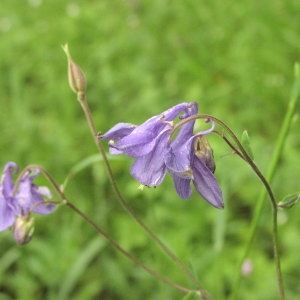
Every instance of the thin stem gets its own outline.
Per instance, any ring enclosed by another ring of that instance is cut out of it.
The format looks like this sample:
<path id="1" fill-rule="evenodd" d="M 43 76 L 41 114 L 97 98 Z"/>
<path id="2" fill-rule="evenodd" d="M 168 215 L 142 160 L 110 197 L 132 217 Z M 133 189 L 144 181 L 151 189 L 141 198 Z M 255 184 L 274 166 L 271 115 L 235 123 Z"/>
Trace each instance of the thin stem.
<path id="1" fill-rule="evenodd" d="M 150 268 L 145 265 L 124 249 L 113 239 L 100 227 L 74 205 L 64 198 L 64 203 L 75 212 L 92 226 L 94 227 L 96 231 L 100 233 L 110 244 L 129 259 L 142 268 L 147 272 L 161 281 L 165 283 L 174 288 L 187 293 L 194 292 L 194 291 L 179 285 L 169 280 L 162 276 L 158 273 L 154 271 Z"/>
<path id="2" fill-rule="evenodd" d="M 98 135 L 91 114 L 89 107 L 87 103 L 85 94 L 81 93 L 78 95 L 78 99 L 84 112 L 86 118 L 88 122 L 90 130 L 94 138 L 94 141 L 98 150 L 102 156 L 108 175 L 111 184 L 114 190 L 121 205 L 125 210 L 137 223 L 141 228 L 147 232 L 147 233 L 159 246 L 177 265 L 192 282 L 199 291 L 202 298 L 208 300 L 210 298 L 206 292 L 201 286 L 198 281 L 180 259 L 159 239 L 151 230 L 148 226 L 146 226 L 127 203 L 120 191 L 114 178 L 113 173 L 108 160 L 104 149 L 101 142 L 98 138 Z"/>
<path id="3" fill-rule="evenodd" d="M 100 234 L 115 248 L 129 259 L 142 268 L 151 275 L 163 282 L 174 288 L 183 292 L 190 293 L 195 293 L 200 296 L 202 295 L 198 291 L 194 291 L 177 284 L 167 279 L 148 267 L 137 259 L 124 249 L 112 238 L 99 226 L 73 204 L 69 201 L 58 185 L 54 179 L 46 169 L 38 165 L 33 164 L 27 166 L 20 174 L 19 178 L 21 178 L 24 173 L 31 169 L 39 169 L 51 184 L 59 196 L 61 200 L 61 202 L 54 201 L 50 201 L 40 202 L 36 205 L 45 204 L 64 204 L 66 205 L 81 217 L 88 223 Z"/>
<path id="4" fill-rule="evenodd" d="M 214 131 L 214 133 L 218 134 L 229 146 L 233 151 L 235 155 L 236 153 L 240 158 L 244 159 L 243 155 L 240 153 L 238 149 L 236 149 L 236 148 L 229 140 L 224 134 L 223 132 L 221 133 L 217 131 Z"/>

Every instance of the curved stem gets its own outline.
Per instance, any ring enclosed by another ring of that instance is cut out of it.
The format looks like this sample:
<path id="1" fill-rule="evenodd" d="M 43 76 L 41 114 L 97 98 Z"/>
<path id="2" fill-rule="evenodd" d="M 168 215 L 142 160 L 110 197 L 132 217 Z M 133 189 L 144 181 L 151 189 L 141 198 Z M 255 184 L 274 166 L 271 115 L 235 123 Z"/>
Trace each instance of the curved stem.
<path id="1" fill-rule="evenodd" d="M 124 249 L 112 238 L 99 226 L 92 220 L 87 216 L 73 204 L 69 201 L 56 182 L 46 169 L 38 165 L 29 165 L 22 171 L 20 176 L 26 172 L 30 169 L 39 169 L 51 184 L 61 199 L 61 203 L 66 205 L 93 227 L 100 234 L 115 248 L 129 259 L 142 268 L 151 275 L 163 282 L 174 288 L 183 292 L 190 293 L 195 293 L 200 295 L 198 291 L 194 291 L 177 284 L 173 282 L 162 276 L 141 262 L 128 252 Z M 38 205 L 48 203 L 55 204 L 59 203 L 56 201 L 47 201 L 38 203 Z"/>
<path id="2" fill-rule="evenodd" d="M 167 279 L 151 269 L 137 259 L 132 255 L 125 250 L 113 239 L 100 227 L 93 221 L 75 206 L 65 198 L 64 199 L 64 203 L 81 217 L 92 226 L 94 227 L 96 231 L 100 233 L 110 244 L 129 259 L 142 268 L 147 272 L 161 281 L 178 290 L 188 293 L 194 292 L 194 291 L 179 285 Z"/>
<path id="3" fill-rule="evenodd" d="M 201 297 L 206 300 L 210 299 L 206 292 L 201 286 L 198 281 L 189 270 L 185 265 L 165 244 L 152 232 L 150 228 L 146 226 L 127 203 L 120 191 L 114 179 L 114 176 L 106 155 L 105 151 L 100 140 L 98 140 L 98 136 L 91 114 L 89 107 L 87 103 L 85 94 L 82 93 L 78 94 L 78 99 L 84 112 L 86 118 L 88 122 L 90 130 L 93 136 L 96 146 L 98 150 L 102 156 L 108 175 L 110 182 L 114 190 L 121 205 L 124 209 L 136 222 L 159 246 L 177 265 L 183 272 L 193 283 L 199 292 Z"/>

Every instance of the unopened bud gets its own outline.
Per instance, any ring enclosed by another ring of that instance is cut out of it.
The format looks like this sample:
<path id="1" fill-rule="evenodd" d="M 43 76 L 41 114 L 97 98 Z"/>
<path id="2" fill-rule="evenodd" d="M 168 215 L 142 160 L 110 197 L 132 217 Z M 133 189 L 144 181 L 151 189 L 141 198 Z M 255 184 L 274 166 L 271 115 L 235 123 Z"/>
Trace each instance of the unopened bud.
<path id="1" fill-rule="evenodd" d="M 12 228 L 14 240 L 19 245 L 23 245 L 29 242 L 31 239 L 33 235 L 34 231 L 34 219 L 29 214 L 27 215 L 22 216 L 17 216 L 14 223 Z"/>
<path id="2" fill-rule="evenodd" d="M 213 151 L 208 141 L 205 136 L 199 136 L 196 140 L 194 146 L 194 152 L 197 157 L 210 169 L 213 174 L 216 168 L 214 160 Z"/>
<path id="3" fill-rule="evenodd" d="M 82 93 L 85 91 L 87 83 L 86 84 L 86 79 L 84 74 L 77 64 L 73 61 L 69 51 L 68 44 L 66 44 L 62 46 L 62 47 L 67 57 L 68 63 L 68 76 L 69 84 L 72 90 L 76 93 Z"/>

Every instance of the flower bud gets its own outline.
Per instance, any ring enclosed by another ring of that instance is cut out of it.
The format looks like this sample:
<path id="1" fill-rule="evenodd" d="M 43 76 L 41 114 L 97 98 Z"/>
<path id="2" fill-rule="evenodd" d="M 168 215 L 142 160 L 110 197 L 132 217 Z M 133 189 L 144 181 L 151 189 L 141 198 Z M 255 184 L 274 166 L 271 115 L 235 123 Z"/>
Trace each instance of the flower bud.
<path id="1" fill-rule="evenodd" d="M 199 136 L 196 140 L 194 146 L 195 155 L 210 169 L 213 174 L 214 172 L 216 167 L 215 166 L 213 151 L 208 141 L 205 136 Z"/>
<path id="2" fill-rule="evenodd" d="M 86 84 L 86 79 L 84 74 L 77 64 L 73 61 L 69 51 L 68 45 L 66 44 L 62 47 L 67 57 L 68 63 L 68 76 L 69 84 L 72 90 L 76 93 L 84 93 L 87 83 Z"/>
<path id="3" fill-rule="evenodd" d="M 23 215 L 17 216 L 13 225 L 12 229 L 15 242 L 19 245 L 23 245 L 29 242 L 31 239 L 33 235 L 34 229 L 34 218 L 27 214 L 28 215 Z"/>

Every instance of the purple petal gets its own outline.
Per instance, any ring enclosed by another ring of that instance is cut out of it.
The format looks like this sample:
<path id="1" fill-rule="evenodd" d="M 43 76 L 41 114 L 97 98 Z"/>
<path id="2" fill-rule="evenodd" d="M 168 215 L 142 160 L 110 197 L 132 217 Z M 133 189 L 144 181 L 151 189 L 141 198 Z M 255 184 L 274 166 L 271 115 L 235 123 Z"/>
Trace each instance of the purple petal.
<path id="1" fill-rule="evenodd" d="M 190 173 L 191 167 L 191 157 L 192 153 L 191 152 L 193 148 L 192 146 L 194 139 L 194 137 L 191 138 L 187 136 L 186 138 L 186 142 L 181 144 L 180 146 L 178 143 L 176 148 L 176 143 L 174 148 L 174 142 L 171 143 L 171 146 L 168 152 L 166 153 L 165 158 L 165 162 L 167 167 L 171 172 L 176 173 L 179 177 L 179 173 L 183 173 L 183 177 L 187 177 L 188 173 Z"/>
<path id="2" fill-rule="evenodd" d="M 206 200 L 211 204 L 217 208 L 224 208 L 224 205 L 222 197 L 222 193 L 216 179 L 213 174 L 205 165 L 202 161 L 195 156 L 193 162 L 193 174 L 194 178 L 193 182 L 198 193 Z"/>
<path id="3" fill-rule="evenodd" d="M 155 141 L 155 146 L 151 152 L 144 156 L 137 158 L 135 162 L 131 168 L 131 175 L 138 181 L 143 184 L 147 186 L 155 186 L 160 185 L 163 180 L 165 176 L 166 172 L 166 167 L 164 161 L 164 155 L 166 151 L 168 146 L 168 142 L 169 132 L 165 131 L 158 136 Z"/>
<path id="4" fill-rule="evenodd" d="M 3 171 L 3 175 L 1 180 L 1 184 L 3 187 L 3 193 L 4 197 L 10 197 L 12 194 L 14 187 L 13 181 L 12 178 L 12 173 L 13 171 L 17 172 L 18 171 L 18 167 L 16 163 L 12 162 L 8 162 L 5 166 Z"/>
<path id="5" fill-rule="evenodd" d="M 15 214 L 13 209 L 8 205 L 7 200 L 2 194 L 2 192 L 0 189 L 0 231 L 2 231 L 6 229 L 11 226 L 12 226 L 13 223 L 15 218 Z"/>
<path id="6" fill-rule="evenodd" d="M 171 121 L 175 119 L 179 114 L 179 113 L 183 111 L 186 113 L 188 113 L 189 109 L 195 105 L 195 102 L 184 102 L 174 106 L 160 114 L 158 117 L 161 118 L 166 121 Z"/>
<path id="7" fill-rule="evenodd" d="M 173 148 L 176 148 L 180 146 L 186 142 L 193 134 L 194 124 L 195 124 L 195 120 L 193 120 L 181 126 L 179 132 L 173 142 L 172 145 Z M 191 105 L 187 111 L 181 118 L 182 119 L 189 117 L 193 115 L 196 115 L 198 111 L 198 108 L 197 103 L 192 102 Z"/>
<path id="8" fill-rule="evenodd" d="M 130 133 L 138 126 L 133 124 L 127 123 L 119 123 L 114 126 L 107 132 L 99 137 L 99 139 L 118 140 L 130 134 Z"/>
<path id="9" fill-rule="evenodd" d="M 17 172 L 18 168 L 17 164 L 13 162 L 10 162 L 5 165 L 1 181 L 0 190 L 0 231 L 4 230 L 12 225 L 15 219 L 16 210 L 14 200 L 12 197 L 12 193 L 14 188 L 14 185 L 12 179 L 12 174 L 11 174 L 14 168 Z"/>
<path id="10" fill-rule="evenodd" d="M 24 215 L 28 213 L 36 204 L 44 201 L 43 196 L 51 197 L 50 191 L 45 187 L 39 187 L 35 185 L 32 181 L 39 173 L 39 172 L 34 173 L 36 174 L 30 175 L 27 173 L 23 176 L 19 184 L 19 189 L 16 198 L 18 206 L 18 214 Z M 42 214 L 47 214 L 53 211 L 54 207 L 53 205 L 38 205 L 34 210 L 34 212 Z"/>
<path id="11" fill-rule="evenodd" d="M 33 185 L 31 190 L 32 194 L 32 204 L 41 203 L 39 202 L 44 202 L 44 200 L 42 196 L 44 196 L 50 199 L 52 196 L 50 190 L 46 187 L 40 187 Z M 55 205 L 49 204 L 43 204 L 39 205 L 33 210 L 35 213 L 44 214 L 48 214 L 52 212 L 55 208 Z"/>
<path id="12" fill-rule="evenodd" d="M 182 198 L 184 199 L 188 199 L 191 195 L 192 194 L 192 190 L 190 186 L 191 179 L 182 178 L 176 175 L 171 173 L 172 176 L 174 181 L 174 185 L 178 195 Z"/>
<path id="13" fill-rule="evenodd" d="M 116 150 L 121 152 L 129 156 L 136 158 L 147 154 L 152 151 L 152 150 L 155 146 L 156 142 L 157 134 L 155 136 L 154 132 L 139 132 L 133 131 L 131 134 L 125 137 L 119 141 L 115 143 L 110 143 L 110 147 L 117 149 Z M 165 126 L 161 128 L 163 131 Z M 171 130 L 170 128 L 169 131 Z"/>

